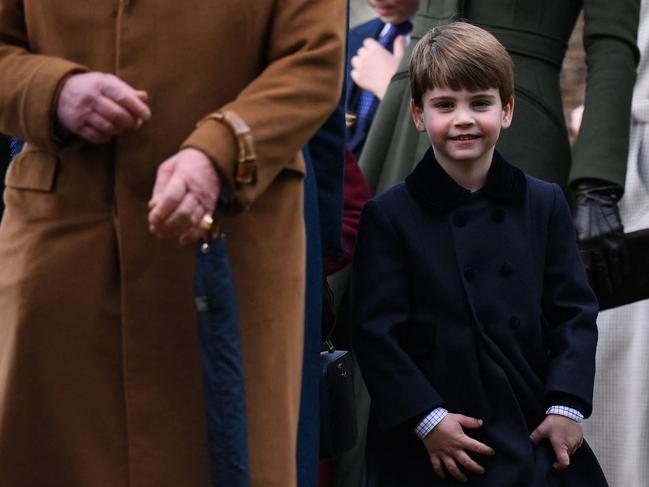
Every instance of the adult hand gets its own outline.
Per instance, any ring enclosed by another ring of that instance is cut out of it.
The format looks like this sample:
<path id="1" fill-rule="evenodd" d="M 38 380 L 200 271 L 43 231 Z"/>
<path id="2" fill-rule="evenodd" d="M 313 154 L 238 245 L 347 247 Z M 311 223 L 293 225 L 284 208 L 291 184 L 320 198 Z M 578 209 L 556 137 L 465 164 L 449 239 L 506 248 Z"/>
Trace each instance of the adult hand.
<path id="1" fill-rule="evenodd" d="M 550 414 L 544 420 L 530 435 L 532 442 L 537 446 L 545 437 L 549 440 L 554 451 L 557 459 L 553 466 L 556 470 L 563 470 L 570 465 L 570 458 L 583 443 L 583 429 L 581 424 L 565 416 Z"/>
<path id="2" fill-rule="evenodd" d="M 575 224 L 581 255 L 593 286 L 604 295 L 611 295 L 615 288 L 621 284 L 623 276 L 629 274 L 631 264 L 617 202 L 622 189 L 605 181 L 593 180 L 584 180 L 578 184 L 575 190 L 576 199 L 575 218 Z"/>
<path id="3" fill-rule="evenodd" d="M 393 53 L 384 48 L 381 44 L 374 39 L 370 38 L 364 40 L 363 45 L 351 60 L 352 69 L 350 75 L 353 81 L 361 88 L 372 92 L 377 98 L 382 99 L 386 93 L 390 80 L 395 73 L 404 54 L 406 39 L 401 35 L 396 37 L 393 44 Z"/>
<path id="4" fill-rule="evenodd" d="M 150 231 L 159 238 L 178 237 L 181 244 L 192 242 L 197 240 L 204 236 L 207 230 L 200 225 L 205 215 L 213 215 L 220 192 L 220 180 L 212 162 L 207 155 L 197 149 L 189 148 L 182 150 L 165 161 L 159 166 L 151 200 L 149 204 L 150 210 L 148 218 Z"/>
<path id="5" fill-rule="evenodd" d="M 463 428 L 476 429 L 482 426 L 482 420 L 461 415 L 448 413 L 423 440 L 436 475 L 441 479 L 446 479 L 446 471 L 459 481 L 464 482 L 468 480 L 463 471 L 459 468 L 458 464 L 468 471 L 478 475 L 484 474 L 484 468 L 472 459 L 465 451 L 470 451 L 489 456 L 493 456 L 495 452 L 492 448 L 466 435 Z"/>
<path id="6" fill-rule="evenodd" d="M 149 119 L 151 114 L 146 102 L 148 97 L 146 92 L 136 90 L 112 74 L 106 74 L 98 72 L 90 72 L 70 76 L 64 83 L 59 94 L 56 115 L 61 126 L 71 132 L 92 143 L 98 144 L 107 142 L 112 137 L 126 131 L 139 128 L 145 120 Z"/>

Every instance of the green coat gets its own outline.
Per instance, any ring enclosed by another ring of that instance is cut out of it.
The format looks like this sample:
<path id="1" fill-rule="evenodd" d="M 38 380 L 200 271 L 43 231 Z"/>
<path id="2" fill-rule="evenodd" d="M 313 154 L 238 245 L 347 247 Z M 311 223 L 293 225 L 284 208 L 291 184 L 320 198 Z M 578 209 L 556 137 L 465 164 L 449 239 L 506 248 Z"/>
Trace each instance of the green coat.
<path id="1" fill-rule="evenodd" d="M 548 0 L 544 1 L 532 0 L 420 0 L 411 42 L 398 70 L 377 112 L 359 163 L 372 190 L 379 193 L 401 180 L 409 173 L 430 145 L 426 135 L 416 131 L 409 112 L 410 93 L 408 71 L 408 62 L 414 45 L 430 28 L 460 18 L 483 27 L 495 35 L 505 46 L 513 57 L 516 103 L 512 127 L 502 132 L 497 148 L 503 155 L 530 175 L 566 186 L 579 178 L 598 178 L 623 186 L 625 179 L 632 92 L 639 57 L 636 41 L 640 0 Z M 583 121 L 580 134 L 571 152 L 568 134 L 563 114 L 559 76 L 568 41 L 582 7 L 584 12 L 584 43 L 588 68 L 588 80 Z"/>

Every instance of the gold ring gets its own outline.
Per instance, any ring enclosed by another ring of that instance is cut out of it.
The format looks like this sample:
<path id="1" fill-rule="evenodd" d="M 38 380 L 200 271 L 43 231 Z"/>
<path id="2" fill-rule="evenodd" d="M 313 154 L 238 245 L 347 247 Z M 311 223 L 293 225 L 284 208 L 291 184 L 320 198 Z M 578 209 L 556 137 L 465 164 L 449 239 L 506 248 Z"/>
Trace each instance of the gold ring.
<path id="1" fill-rule="evenodd" d="M 213 217 L 209 214 L 206 214 L 202 219 L 200 223 L 200 227 L 205 230 L 207 231 L 211 230 L 212 227 L 214 223 Z"/>

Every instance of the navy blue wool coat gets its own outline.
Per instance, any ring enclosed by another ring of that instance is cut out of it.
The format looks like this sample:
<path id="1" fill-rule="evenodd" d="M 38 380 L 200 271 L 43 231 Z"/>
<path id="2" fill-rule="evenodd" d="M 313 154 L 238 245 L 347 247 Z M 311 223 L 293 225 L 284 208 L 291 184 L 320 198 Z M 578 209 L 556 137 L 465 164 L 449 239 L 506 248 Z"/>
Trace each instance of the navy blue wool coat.
<path id="1" fill-rule="evenodd" d="M 560 187 L 528 176 L 495 154 L 484 187 L 474 194 L 456 184 L 439 165 L 430 149 L 408 179 L 368 203 L 363 210 L 353 276 L 353 294 L 356 329 L 355 348 L 372 400 L 367 457 L 369 487 L 404 487 L 460 485 L 455 479 L 441 480 L 436 477 L 423 444 L 412 430 L 417 421 L 439 405 L 451 411 L 485 420 L 482 429 L 466 433 L 494 448 L 495 457 L 473 456 L 487 471 L 482 477 L 469 474 L 469 485 L 499 487 L 574 486 L 606 486 L 599 464 L 586 444 L 572 457 L 569 469 L 559 473 L 551 469 L 555 456 L 547 440 L 535 448 L 528 434 L 540 424 L 549 405 L 568 405 L 590 415 L 595 366 L 597 304 L 578 256 L 570 212 Z"/>

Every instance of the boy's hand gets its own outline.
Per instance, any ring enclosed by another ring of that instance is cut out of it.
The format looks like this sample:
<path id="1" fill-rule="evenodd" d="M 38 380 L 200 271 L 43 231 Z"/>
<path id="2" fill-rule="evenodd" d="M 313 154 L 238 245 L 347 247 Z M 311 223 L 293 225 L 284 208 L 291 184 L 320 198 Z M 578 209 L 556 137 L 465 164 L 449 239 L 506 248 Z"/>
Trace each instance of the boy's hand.
<path id="1" fill-rule="evenodd" d="M 400 34 L 395 40 L 393 46 L 393 52 L 391 52 L 374 39 L 369 38 L 364 41 L 363 45 L 352 58 L 350 62 L 352 69 L 349 75 L 355 83 L 361 88 L 370 91 L 379 99 L 383 99 L 391 79 L 397 70 L 405 51 L 406 38 Z"/>
<path id="2" fill-rule="evenodd" d="M 563 470 L 570 465 L 570 458 L 582 444 L 583 440 L 583 429 L 581 424 L 565 416 L 550 414 L 545 419 L 530 435 L 532 442 L 537 446 L 545 437 L 549 440 L 557 458 L 557 462 L 553 463 L 553 467 L 558 470 Z"/>
<path id="3" fill-rule="evenodd" d="M 483 423 L 481 420 L 457 414 L 448 413 L 423 440 L 425 446 L 428 452 L 435 473 L 441 480 L 446 478 L 446 470 L 459 481 L 464 482 L 468 480 L 458 464 L 468 471 L 478 475 L 484 474 L 484 468 L 467 455 L 466 450 L 490 456 L 495 454 L 494 450 L 488 446 L 464 434 L 463 428 L 477 429 L 481 427 Z"/>

